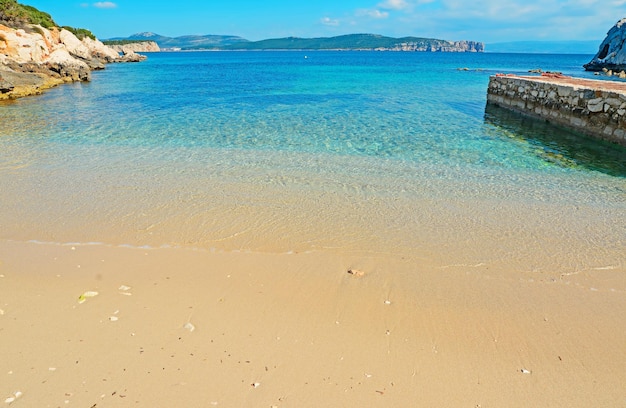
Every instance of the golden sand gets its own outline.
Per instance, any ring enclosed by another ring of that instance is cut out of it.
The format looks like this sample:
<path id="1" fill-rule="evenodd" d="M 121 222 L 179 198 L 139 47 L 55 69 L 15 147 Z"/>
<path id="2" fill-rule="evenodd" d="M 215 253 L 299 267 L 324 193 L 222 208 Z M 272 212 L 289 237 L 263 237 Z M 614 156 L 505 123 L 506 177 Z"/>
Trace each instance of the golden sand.
<path id="1" fill-rule="evenodd" d="M 153 157 L 141 161 L 141 150 L 126 172 L 127 155 L 115 156 L 115 148 L 98 147 L 98 155 L 84 156 L 66 146 L 45 149 L 19 149 L 3 170 L 0 187 L 0 401 L 24 407 L 446 407 L 609 407 L 626 405 L 626 259 L 625 254 L 626 186 L 620 178 L 498 172 L 474 174 L 442 168 L 402 167 L 375 160 L 307 157 L 303 166 L 285 153 L 267 156 L 252 152 L 234 167 L 220 161 L 233 160 L 225 152 L 183 160 L 154 162 Z"/>
<path id="2" fill-rule="evenodd" d="M 15 406 L 72 407 L 140 406 L 145 407 L 200 406 L 237 407 L 363 407 L 386 406 L 507 407 L 549 406 L 554 407 L 619 406 L 626 404 L 626 275 L 623 262 L 569 274 L 527 274 L 483 264 L 458 265 L 374 255 L 345 255 L 314 251 L 288 254 L 215 252 L 175 248 L 148 249 L 89 245 L 20 243 L 4 240 L 0 245 L 0 397 Z"/>

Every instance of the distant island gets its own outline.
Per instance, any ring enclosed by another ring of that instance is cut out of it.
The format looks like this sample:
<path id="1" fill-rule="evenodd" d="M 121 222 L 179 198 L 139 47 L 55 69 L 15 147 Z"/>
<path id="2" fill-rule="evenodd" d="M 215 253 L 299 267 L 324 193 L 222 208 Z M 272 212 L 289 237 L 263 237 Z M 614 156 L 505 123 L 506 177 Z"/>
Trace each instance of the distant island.
<path id="1" fill-rule="evenodd" d="M 191 35 L 172 38 L 148 32 L 135 34 L 125 38 L 114 38 L 103 41 L 108 45 L 116 45 L 141 42 L 155 42 L 162 51 L 221 50 L 359 50 L 392 51 L 435 52 L 484 52 L 484 46 L 483 42 L 469 41 L 451 41 L 436 39 L 413 37 L 394 38 L 373 34 L 353 34 L 331 37 L 307 38 L 290 37 L 255 41 L 251 41 L 235 36 L 209 35 Z"/>
<path id="2" fill-rule="evenodd" d="M 485 44 L 481 42 L 469 41 L 458 41 L 454 42 L 443 40 L 413 37 L 395 38 L 372 34 L 356 34 L 325 38 L 304 38 L 290 37 L 257 41 L 250 41 L 238 36 L 218 35 L 190 35 L 178 37 L 168 37 L 149 32 L 144 32 L 125 37 L 120 37 L 104 40 L 105 44 L 121 52 L 129 50 L 137 52 L 210 50 L 366 50 L 399 51 L 450 52 L 475 52 L 537 54 L 596 54 L 600 40 L 576 41 L 516 41 Z"/>

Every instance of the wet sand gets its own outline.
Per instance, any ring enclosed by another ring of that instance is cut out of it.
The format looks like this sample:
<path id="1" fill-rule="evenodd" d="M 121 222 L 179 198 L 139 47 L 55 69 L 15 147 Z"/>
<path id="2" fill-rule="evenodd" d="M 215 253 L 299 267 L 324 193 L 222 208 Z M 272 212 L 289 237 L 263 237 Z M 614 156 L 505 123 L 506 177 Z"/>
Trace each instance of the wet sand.
<path id="1" fill-rule="evenodd" d="M 333 253 L 325 251 L 286 254 L 204 251 L 181 248 L 146 249 L 98 245 L 46 244 L 0 241 L 0 397 L 15 406 L 63 407 L 150 406 L 295 407 L 338 406 L 578 407 L 589 406 L 620 406 L 626 403 L 626 271 L 623 260 L 571 273 L 525 272 L 487 264 L 448 264 L 416 258 Z M 90 290 L 94 296 L 80 297 Z"/>

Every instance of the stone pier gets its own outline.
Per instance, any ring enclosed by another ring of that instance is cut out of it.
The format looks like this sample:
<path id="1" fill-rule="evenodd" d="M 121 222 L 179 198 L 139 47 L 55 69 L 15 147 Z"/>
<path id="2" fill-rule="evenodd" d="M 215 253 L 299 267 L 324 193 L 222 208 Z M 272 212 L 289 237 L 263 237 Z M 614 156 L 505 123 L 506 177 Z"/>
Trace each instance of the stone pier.
<path id="1" fill-rule="evenodd" d="M 530 116 L 541 119 L 589 136 L 626 146 L 626 83 L 613 81 L 591 80 L 554 75 L 546 76 L 523 76 L 498 75 L 490 77 L 487 99 L 489 103 Z"/>

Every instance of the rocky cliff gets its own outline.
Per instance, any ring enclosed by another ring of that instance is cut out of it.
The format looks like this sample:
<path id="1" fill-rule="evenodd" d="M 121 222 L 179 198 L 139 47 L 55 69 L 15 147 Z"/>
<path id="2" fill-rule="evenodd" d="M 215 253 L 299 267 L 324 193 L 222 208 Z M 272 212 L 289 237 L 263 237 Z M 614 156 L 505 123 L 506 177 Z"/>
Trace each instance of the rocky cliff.
<path id="1" fill-rule="evenodd" d="M 584 68 L 589 71 L 599 71 L 605 69 L 615 71 L 619 71 L 626 70 L 626 17 L 617 22 L 609 31 L 606 38 L 601 44 L 598 52 L 589 63 L 585 64 Z"/>
<path id="2" fill-rule="evenodd" d="M 128 53 L 122 56 L 114 50 L 106 46 L 102 42 L 86 37 L 81 41 L 68 30 L 56 28 L 47 29 L 37 25 L 24 25 L 23 28 L 16 29 L 0 24 L 0 99 L 8 99 L 40 93 L 46 89 L 65 82 L 82 81 L 89 81 L 91 70 L 103 69 L 106 63 L 116 62 L 139 61 L 146 58 L 133 53 Z"/>
<path id="3" fill-rule="evenodd" d="M 126 54 L 133 52 L 160 52 L 161 50 L 159 46 L 156 42 L 152 41 L 143 41 L 139 42 L 135 42 L 123 44 L 109 44 L 108 46 L 114 50 L 121 53 Z"/>
<path id="4" fill-rule="evenodd" d="M 382 47 L 376 48 L 376 50 L 383 51 L 406 51 L 429 52 L 484 52 L 484 44 L 480 42 L 470 41 L 457 41 L 453 42 L 449 41 L 434 43 L 426 44 L 415 42 L 405 42 L 397 44 L 391 47 Z"/>

